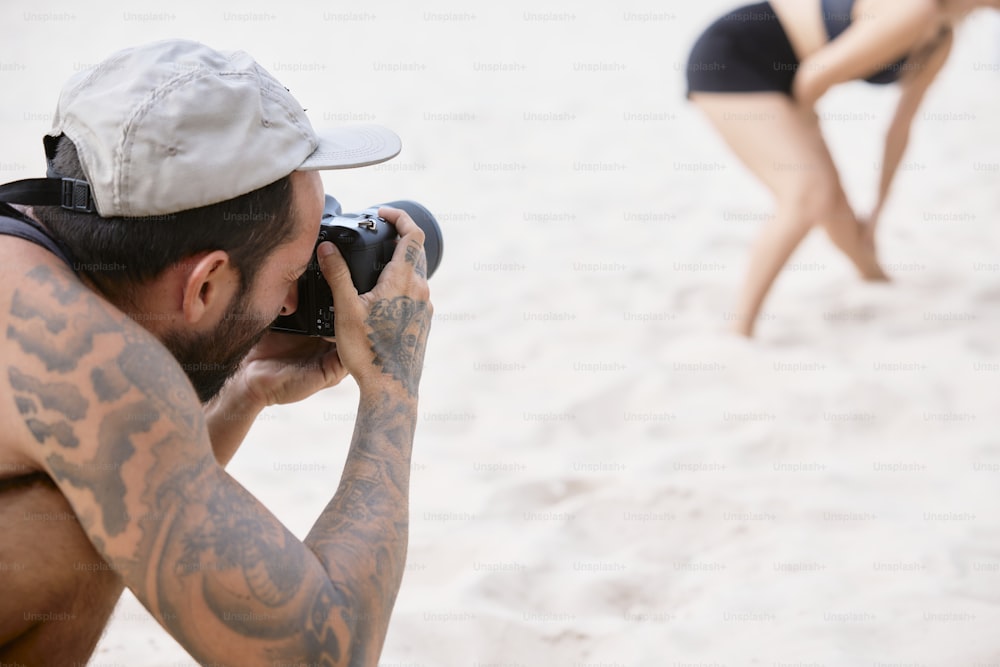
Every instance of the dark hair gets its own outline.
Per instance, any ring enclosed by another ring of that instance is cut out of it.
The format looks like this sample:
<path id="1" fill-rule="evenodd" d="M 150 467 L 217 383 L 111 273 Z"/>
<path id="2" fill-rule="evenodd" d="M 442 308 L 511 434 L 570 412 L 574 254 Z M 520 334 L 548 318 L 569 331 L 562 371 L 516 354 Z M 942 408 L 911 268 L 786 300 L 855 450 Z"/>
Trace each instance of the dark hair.
<path id="1" fill-rule="evenodd" d="M 257 270 L 272 251 L 290 239 L 293 227 L 291 179 L 287 176 L 262 188 L 226 201 L 169 215 L 133 218 L 115 217 L 105 218 L 92 214 L 75 212 L 55 206 L 34 207 L 35 215 L 72 255 L 75 270 L 91 279 L 103 293 L 129 299 L 136 288 L 153 279 L 170 266 L 203 251 L 223 250 L 228 253 L 235 269 L 239 272 L 242 292 L 252 287 Z M 60 139 L 52 166 L 61 176 L 85 179 L 75 145 L 65 136 Z"/>

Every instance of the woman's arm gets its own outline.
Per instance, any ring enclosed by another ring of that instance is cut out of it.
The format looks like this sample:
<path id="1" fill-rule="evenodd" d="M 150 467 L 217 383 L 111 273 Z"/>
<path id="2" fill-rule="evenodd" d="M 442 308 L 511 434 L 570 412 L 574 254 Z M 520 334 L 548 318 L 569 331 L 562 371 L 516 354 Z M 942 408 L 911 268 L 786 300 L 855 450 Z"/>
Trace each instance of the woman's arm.
<path id="1" fill-rule="evenodd" d="M 793 95 L 804 107 L 811 108 L 833 85 L 873 75 L 878 69 L 894 62 L 912 50 L 937 16 L 938 9 L 935 0 L 909 0 L 902 2 L 895 0 L 883 0 L 873 3 L 837 38 L 804 60 L 800 65 L 793 86 Z"/>
<path id="2" fill-rule="evenodd" d="M 895 114 L 887 133 L 877 202 L 869 219 L 870 233 L 874 228 L 886 200 L 899 165 L 908 143 L 912 121 L 927 91 L 947 60 L 953 44 L 953 33 L 949 30 L 939 44 L 922 58 L 914 62 L 901 81 L 902 91 Z"/>

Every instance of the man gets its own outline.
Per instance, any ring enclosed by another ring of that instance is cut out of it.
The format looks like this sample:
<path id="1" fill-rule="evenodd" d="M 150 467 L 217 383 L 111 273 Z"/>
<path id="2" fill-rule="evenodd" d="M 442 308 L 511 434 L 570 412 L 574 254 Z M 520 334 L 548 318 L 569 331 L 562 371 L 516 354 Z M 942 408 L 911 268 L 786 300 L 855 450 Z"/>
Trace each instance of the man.
<path id="1" fill-rule="evenodd" d="M 294 97 L 244 53 L 222 54 L 194 42 L 167 41 L 127 50 L 71 80 L 62 92 L 47 146 L 50 180 L 28 183 L 17 207 L 0 205 L 7 224 L 37 230 L 0 235 L 0 425 L 0 664 L 82 665 L 92 651 L 124 585 L 128 587 L 172 636 L 200 662 L 221 665 L 376 665 L 406 558 L 409 463 L 423 355 L 431 317 L 422 232 L 403 211 L 384 207 L 380 212 L 400 233 L 397 251 L 371 292 L 358 296 L 344 261 L 331 243 L 320 244 L 317 257 L 334 295 L 337 341 L 268 333 L 269 322 L 296 309 L 296 284 L 315 248 L 324 196 L 317 170 L 374 164 L 398 154 L 398 139 L 385 129 L 369 128 L 318 137 Z M 300 541 L 222 469 L 263 407 L 301 399 L 342 380 L 349 373 L 361 387 L 358 420 L 339 488 L 305 540 Z M 59 207 L 45 188 L 69 192 Z"/>

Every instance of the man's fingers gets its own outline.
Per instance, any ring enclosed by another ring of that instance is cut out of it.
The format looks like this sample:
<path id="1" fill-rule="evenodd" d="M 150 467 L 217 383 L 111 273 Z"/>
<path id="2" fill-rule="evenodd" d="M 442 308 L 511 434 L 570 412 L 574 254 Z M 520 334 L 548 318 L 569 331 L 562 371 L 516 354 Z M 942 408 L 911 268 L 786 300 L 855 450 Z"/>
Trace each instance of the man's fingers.
<path id="1" fill-rule="evenodd" d="M 391 207 L 380 207 L 378 210 L 378 215 L 394 225 L 399 236 L 405 238 L 409 236 L 422 245 L 424 242 L 424 232 L 404 210 Z"/>
<path id="2" fill-rule="evenodd" d="M 317 260 L 321 270 L 329 285 L 335 301 L 335 308 L 339 307 L 338 302 L 344 302 L 359 295 L 353 284 L 348 266 L 340 252 L 333 243 L 327 241 L 320 244 L 316 249 Z"/>
<path id="3" fill-rule="evenodd" d="M 323 371 L 327 386 L 332 386 L 337 384 L 347 375 L 347 371 L 340 358 L 339 354 L 335 345 L 323 355 L 320 365 Z"/>
<path id="4" fill-rule="evenodd" d="M 414 275 L 426 281 L 426 254 L 423 247 L 424 233 L 404 210 L 388 207 L 380 207 L 378 214 L 395 226 L 399 236 L 390 262 L 386 265 L 379 277 L 378 284 L 385 290 L 390 282 L 397 286 L 391 290 L 399 289 L 411 279 L 406 277 Z M 337 247 L 332 242 L 323 242 L 317 248 L 316 253 L 319 266 L 331 289 L 338 320 L 361 315 L 356 309 L 360 307 L 359 294 L 353 283 L 349 267 Z M 427 290 L 425 283 L 422 290 L 418 289 L 418 295 L 425 299 Z"/>
<path id="5" fill-rule="evenodd" d="M 422 278 L 426 278 L 426 256 L 423 244 L 426 236 L 423 231 L 404 210 L 389 207 L 379 207 L 379 215 L 394 225 L 399 236 L 390 262 L 382 273 L 391 275 L 396 274 L 403 275 L 413 270 Z"/>

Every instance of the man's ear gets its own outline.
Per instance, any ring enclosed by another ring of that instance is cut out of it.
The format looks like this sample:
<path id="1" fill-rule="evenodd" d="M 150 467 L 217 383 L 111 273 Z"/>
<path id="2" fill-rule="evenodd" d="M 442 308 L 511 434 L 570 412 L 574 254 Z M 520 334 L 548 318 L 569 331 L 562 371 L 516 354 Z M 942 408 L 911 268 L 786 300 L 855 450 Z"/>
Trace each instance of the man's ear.
<path id="1" fill-rule="evenodd" d="M 238 292 L 239 284 L 238 275 L 230 260 L 228 253 L 222 250 L 217 250 L 188 258 L 183 262 L 188 269 L 184 274 L 181 309 L 186 323 L 197 324 L 205 319 L 213 320 L 213 315 L 224 311 Z"/>

